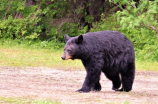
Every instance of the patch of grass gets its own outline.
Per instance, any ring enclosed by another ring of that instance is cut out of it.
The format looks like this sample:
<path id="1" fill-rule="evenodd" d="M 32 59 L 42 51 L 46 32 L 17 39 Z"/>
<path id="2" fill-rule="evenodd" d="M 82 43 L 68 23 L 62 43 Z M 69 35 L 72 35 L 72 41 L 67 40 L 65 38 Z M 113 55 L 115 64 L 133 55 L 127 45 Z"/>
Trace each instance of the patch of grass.
<path id="1" fill-rule="evenodd" d="M 127 101 L 124 101 L 124 103 L 118 102 L 112 101 L 114 102 L 106 102 L 106 104 L 131 104 Z M 101 104 L 102 104 L 102 103 L 101 102 Z M 104 104 L 104 103 L 103 102 L 103 104 Z"/>
<path id="2" fill-rule="evenodd" d="M 30 41 L 10 40 L 0 40 L 0 66 L 11 66 L 18 67 L 33 66 L 31 67 L 37 66 L 52 67 L 52 68 L 68 70 L 84 70 L 83 66 L 80 60 L 76 60 L 72 61 L 72 60 L 63 61 L 61 58 L 63 51 L 64 44 L 51 41 L 37 41 L 39 40 L 32 42 L 34 41 Z"/>
<path id="3" fill-rule="evenodd" d="M 37 101 L 32 101 L 32 103 L 30 104 L 62 104 L 60 102 L 56 101 L 43 100 L 35 100 Z"/>
<path id="4" fill-rule="evenodd" d="M 124 104 L 131 104 L 127 101 L 125 101 Z"/>
<path id="5" fill-rule="evenodd" d="M 31 67 L 37 66 L 52 67 L 54 68 L 68 70 L 68 69 L 73 70 L 77 70 L 75 69 L 82 70 L 84 69 L 82 64 L 81 64 L 80 60 L 76 60 L 74 61 L 70 60 L 64 61 L 61 59 L 61 57 L 63 53 L 62 51 L 58 51 L 45 49 L 32 49 L 14 48 L 10 48 L 2 49 L 1 47 L 0 52 L 0 66 L 13 66 L 17 67 L 28 66 L 33 66 Z"/>
<path id="6" fill-rule="evenodd" d="M 61 103 L 57 101 L 43 100 L 34 100 L 22 98 L 18 98 L 4 97 L 0 97 L 0 104 L 61 104 Z"/>
<path id="7" fill-rule="evenodd" d="M 158 71 L 158 62 L 154 62 L 142 61 L 137 61 L 136 59 L 136 69 L 139 71 Z"/>

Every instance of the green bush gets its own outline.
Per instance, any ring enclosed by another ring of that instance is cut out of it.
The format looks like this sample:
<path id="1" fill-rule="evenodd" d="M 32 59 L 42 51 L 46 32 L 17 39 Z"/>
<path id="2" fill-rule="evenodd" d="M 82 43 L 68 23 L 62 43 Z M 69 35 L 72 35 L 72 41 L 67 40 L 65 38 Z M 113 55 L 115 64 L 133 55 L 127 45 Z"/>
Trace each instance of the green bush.
<path id="1" fill-rule="evenodd" d="M 41 27 L 37 25 L 41 18 L 38 18 L 38 14 L 39 15 L 41 11 L 38 8 L 38 6 L 30 6 L 24 7 L 24 0 L 22 3 L 21 0 L 11 1 L 8 3 L 9 2 L 4 2 L 4 0 L 1 0 L 0 2 L 1 6 L 0 7 L 0 11 L 2 15 L 0 18 L 0 37 L 3 38 L 8 39 L 6 38 L 15 39 L 24 39 L 22 40 L 29 39 L 34 39 L 38 37 L 40 32 L 41 32 Z"/>

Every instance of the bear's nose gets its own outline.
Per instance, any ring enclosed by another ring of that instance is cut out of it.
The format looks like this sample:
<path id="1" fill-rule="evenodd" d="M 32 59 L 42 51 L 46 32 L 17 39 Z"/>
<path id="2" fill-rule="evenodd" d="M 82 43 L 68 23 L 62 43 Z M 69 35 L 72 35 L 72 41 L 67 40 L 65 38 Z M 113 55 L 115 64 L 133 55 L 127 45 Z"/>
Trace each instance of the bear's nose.
<path id="1" fill-rule="evenodd" d="M 61 58 L 64 60 L 65 60 L 65 57 L 62 56 Z"/>

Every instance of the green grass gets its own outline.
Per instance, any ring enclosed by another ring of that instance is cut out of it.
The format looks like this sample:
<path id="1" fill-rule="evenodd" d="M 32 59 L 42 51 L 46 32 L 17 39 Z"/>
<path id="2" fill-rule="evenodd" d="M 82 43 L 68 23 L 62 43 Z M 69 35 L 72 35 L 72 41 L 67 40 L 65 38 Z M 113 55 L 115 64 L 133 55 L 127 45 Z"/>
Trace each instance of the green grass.
<path id="1" fill-rule="evenodd" d="M 62 51 L 56 51 L 44 49 L 30 49 L 14 48 L 1 48 L 0 51 L 0 66 L 13 66 L 17 67 L 30 66 L 34 67 L 38 66 L 51 67 L 59 69 L 64 69 L 69 70 L 67 69 L 76 70 L 83 69 L 83 67 L 80 61 L 78 60 L 73 61 L 71 60 L 63 61 L 61 58 L 61 57 L 63 53 Z"/>
<path id="2" fill-rule="evenodd" d="M 136 70 L 141 71 L 158 71 L 158 62 L 142 61 L 136 61 Z"/>
<path id="3" fill-rule="evenodd" d="M 61 103 L 57 101 L 43 100 L 34 100 L 21 98 L 17 98 L 5 97 L 0 97 L 0 104 L 61 104 Z"/>
<path id="4" fill-rule="evenodd" d="M 26 66 L 37 67 L 41 66 L 46 67 L 50 67 L 58 69 L 69 70 L 84 70 L 84 68 L 80 60 L 69 60 L 63 61 L 61 58 L 61 57 L 63 53 L 63 49 L 64 46 L 65 45 L 59 47 L 62 47 L 62 48 L 59 48 L 58 44 L 56 43 L 50 43 L 45 42 L 45 44 L 43 47 L 43 42 L 37 42 L 31 45 L 29 41 L 24 42 L 12 41 L 1 41 L 0 46 L 0 66 L 5 66 L 24 67 Z M 136 60 L 136 70 L 140 71 L 144 70 L 149 71 L 158 71 L 158 62 L 156 62 L 140 61 Z M 53 48 L 54 45 L 57 48 Z M 59 45 L 61 45 L 60 43 Z"/>
<path id="5" fill-rule="evenodd" d="M 53 49 L 55 48 L 50 48 L 49 43 L 49 44 L 47 44 L 49 47 L 44 47 L 40 44 L 43 44 L 43 42 L 37 43 L 32 45 L 28 45 L 28 43 L 24 42 L 19 44 L 16 40 L 16 42 L 8 41 L 10 42 L 1 43 L 0 46 L 0 66 L 6 66 L 23 67 L 28 66 L 37 67 L 41 66 L 46 67 L 50 67 L 58 69 L 71 70 L 84 70 L 83 65 L 82 65 L 80 60 L 76 60 L 72 61 L 72 60 L 63 61 L 61 58 L 61 57 L 63 53 L 63 48 Z M 56 44 L 51 43 L 54 45 Z M 56 47 L 58 47 L 57 44 Z"/>

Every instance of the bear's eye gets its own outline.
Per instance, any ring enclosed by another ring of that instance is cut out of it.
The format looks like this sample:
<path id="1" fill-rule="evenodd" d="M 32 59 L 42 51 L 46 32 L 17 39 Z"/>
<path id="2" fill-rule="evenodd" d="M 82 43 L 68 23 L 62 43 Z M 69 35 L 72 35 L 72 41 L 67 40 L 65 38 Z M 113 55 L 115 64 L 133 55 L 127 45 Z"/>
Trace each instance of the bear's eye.
<path id="1" fill-rule="evenodd" d="M 72 50 L 69 49 L 66 51 L 70 52 Z"/>

